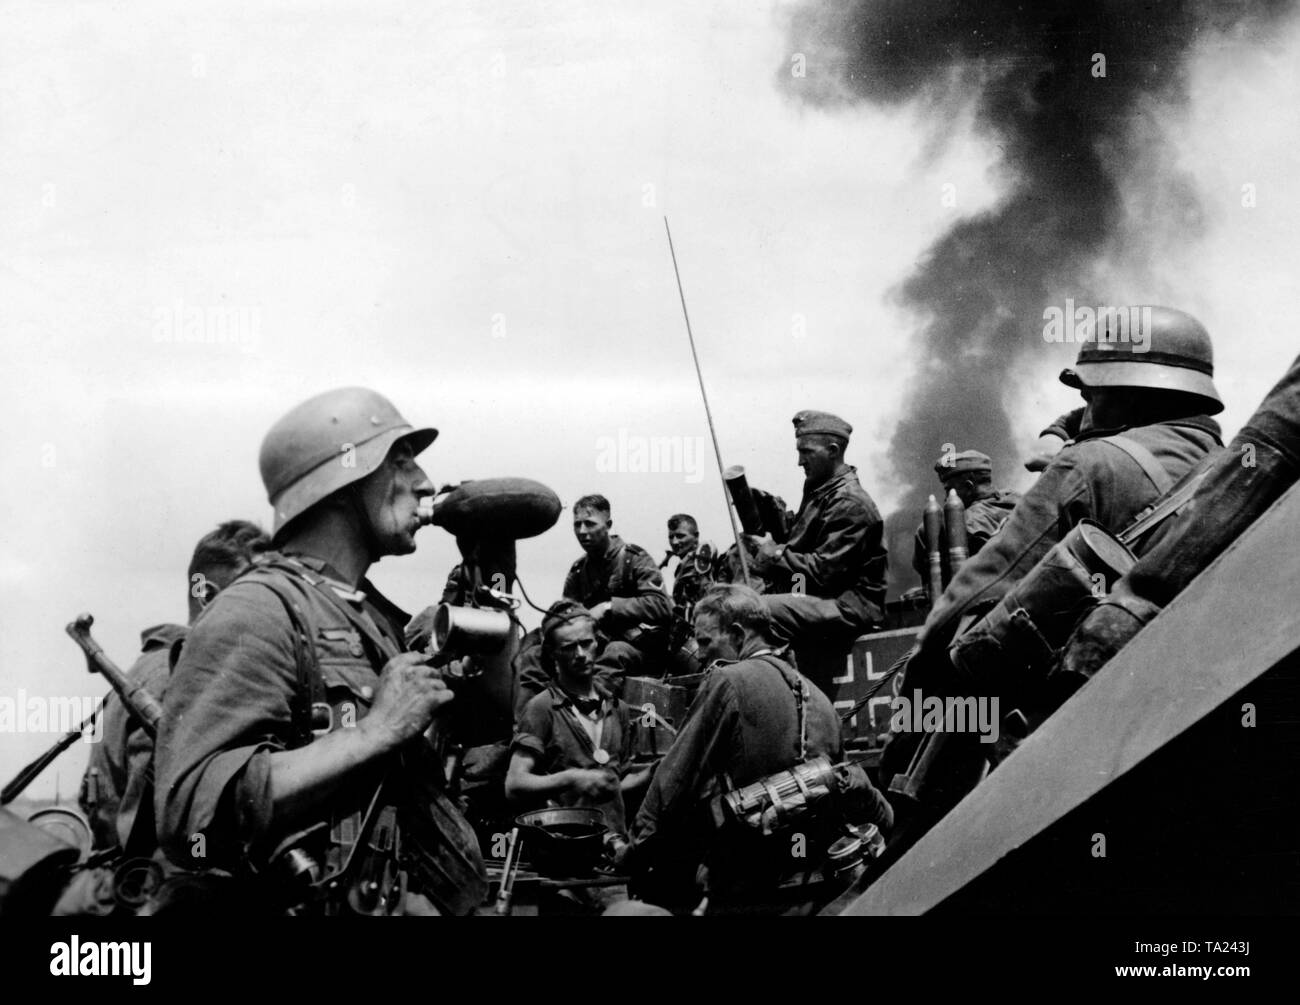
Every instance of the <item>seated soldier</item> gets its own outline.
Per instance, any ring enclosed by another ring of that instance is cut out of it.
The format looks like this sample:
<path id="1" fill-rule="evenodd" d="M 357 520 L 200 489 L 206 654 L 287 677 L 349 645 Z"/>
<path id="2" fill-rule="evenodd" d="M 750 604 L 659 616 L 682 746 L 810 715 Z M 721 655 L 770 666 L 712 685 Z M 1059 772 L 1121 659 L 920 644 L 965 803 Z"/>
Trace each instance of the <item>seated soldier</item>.
<path id="1" fill-rule="evenodd" d="M 573 563 L 564 583 L 563 597 L 587 608 L 598 629 L 597 675 L 612 693 L 621 695 L 624 676 L 664 675 L 672 607 L 660 573 L 651 556 L 637 545 L 627 544 L 611 533 L 610 503 L 600 495 L 584 496 L 574 504 L 574 533 L 587 555 Z M 524 637 L 514 662 L 516 684 L 514 708 L 516 723 L 529 699 L 548 688 L 552 675 L 544 656 L 540 635 L 535 630 Z"/>
<path id="2" fill-rule="evenodd" d="M 706 594 L 695 606 L 695 631 L 701 658 L 713 664 L 684 725 L 656 772 L 632 828 L 631 842 L 620 858 L 642 899 L 677 909 L 694 906 L 707 891 L 715 909 L 752 901 L 756 888 L 759 896 L 775 893 L 783 868 L 790 870 L 790 844 L 779 839 L 783 861 L 773 859 L 771 842 L 762 845 L 738 825 L 730 830 L 716 830 L 705 807 L 710 798 L 728 789 L 744 786 L 822 755 L 836 765 L 842 754 L 840 723 L 829 699 L 792 665 L 770 639 L 770 619 L 761 597 L 747 586 L 719 585 Z M 839 790 L 850 793 L 854 821 L 890 826 L 892 810 L 859 769 L 843 770 Z M 703 865 L 706 876 L 704 890 L 697 881 Z"/>
<path id="3" fill-rule="evenodd" d="M 572 601 L 559 601 L 549 609 L 542 627 L 543 655 L 554 665 L 555 679 L 526 703 L 518 721 L 505 787 L 507 799 L 527 805 L 593 806 L 601 810 L 612 833 L 625 836 L 627 830 L 623 794 L 646 783 L 650 769 L 631 772 L 633 709 L 612 695 L 596 675 L 597 638 L 592 613 Z"/>
<path id="4" fill-rule="evenodd" d="M 612 526 L 610 503 L 601 495 L 587 495 L 574 504 L 574 533 L 585 554 L 572 565 L 561 592 L 564 598 L 577 601 L 589 609 L 601 634 L 609 640 L 598 659 L 600 669 L 614 675 L 662 674 L 673 609 L 654 559 L 643 549 L 609 533 Z"/>

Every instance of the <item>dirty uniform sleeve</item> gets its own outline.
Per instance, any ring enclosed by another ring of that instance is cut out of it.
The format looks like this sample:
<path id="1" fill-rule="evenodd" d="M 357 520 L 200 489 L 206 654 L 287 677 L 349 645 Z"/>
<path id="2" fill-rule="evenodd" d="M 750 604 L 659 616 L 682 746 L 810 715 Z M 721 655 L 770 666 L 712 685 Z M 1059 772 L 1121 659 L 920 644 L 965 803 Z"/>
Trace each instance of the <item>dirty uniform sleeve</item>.
<path id="1" fill-rule="evenodd" d="M 1082 419 L 1085 409 L 1081 407 L 1065 414 L 1056 419 L 1040 432 L 1039 436 L 1054 436 L 1063 440 L 1071 440 L 1079 435 Z"/>
<path id="2" fill-rule="evenodd" d="M 645 849 L 653 845 L 662 831 L 671 829 L 686 816 L 695 811 L 704 786 L 719 770 L 718 766 L 724 763 L 726 752 L 735 746 L 739 715 L 739 707 L 731 684 L 721 675 L 713 675 L 701 690 L 681 730 L 656 770 L 636 818 L 632 836 L 633 854 L 639 857 L 645 855 Z"/>
<path id="3" fill-rule="evenodd" d="M 962 565 L 928 617 L 920 637 L 923 652 L 933 654 L 947 647 L 954 637 L 960 618 L 973 606 L 983 601 L 996 602 L 1043 557 L 1067 530 L 1096 511 L 1092 485 L 1075 463 L 1076 451 L 1073 447 L 1053 460 L 1018 504 L 999 533 Z"/>
<path id="4" fill-rule="evenodd" d="M 627 552 L 624 560 L 631 563 L 636 592 L 632 597 L 611 597 L 611 615 L 619 626 L 631 626 L 644 623 L 666 628 L 670 625 L 672 617 L 672 603 L 664 587 L 662 576 L 653 559 L 643 551 Z"/>
<path id="5" fill-rule="evenodd" d="M 289 748 L 293 739 L 291 702 L 296 688 L 297 670 L 288 616 L 269 589 L 257 583 L 235 583 L 222 592 L 192 630 L 168 685 L 157 753 L 156 817 L 161 847 L 178 864 L 222 865 L 265 836 L 270 824 L 271 808 L 269 753 Z M 205 852 L 201 863 L 190 857 L 201 846 Z M 201 833 L 204 839 L 200 846 L 193 838 Z"/>

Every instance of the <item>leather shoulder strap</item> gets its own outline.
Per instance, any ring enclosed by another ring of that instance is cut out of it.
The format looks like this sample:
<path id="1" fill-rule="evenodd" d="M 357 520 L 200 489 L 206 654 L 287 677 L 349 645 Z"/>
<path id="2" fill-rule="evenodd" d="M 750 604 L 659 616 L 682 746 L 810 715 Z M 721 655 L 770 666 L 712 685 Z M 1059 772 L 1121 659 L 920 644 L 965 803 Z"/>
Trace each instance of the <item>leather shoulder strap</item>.
<path id="1" fill-rule="evenodd" d="M 1131 547 L 1149 532 L 1166 519 L 1177 514 L 1189 501 L 1209 472 L 1208 464 L 1186 480 L 1178 489 L 1144 511 L 1127 528 L 1117 535 L 1118 540 L 1125 545 Z"/>
<path id="2" fill-rule="evenodd" d="M 298 683 L 291 706 L 296 746 L 307 745 L 313 738 L 312 707 L 326 701 L 326 691 L 319 669 L 312 631 L 309 627 L 301 599 L 285 581 L 295 575 L 290 569 L 275 565 L 285 575 L 261 574 L 256 570 L 246 575 L 270 590 L 282 604 L 290 621 Z"/>
<path id="3" fill-rule="evenodd" d="M 1123 451 L 1140 466 L 1159 494 L 1164 495 L 1173 486 L 1173 479 L 1150 451 L 1137 441 L 1122 435 L 1114 435 L 1101 438 L 1101 442 L 1109 443 Z"/>
<path id="4" fill-rule="evenodd" d="M 807 759 L 807 720 L 806 705 L 810 697 L 806 679 L 801 674 L 779 657 L 771 653 L 765 653 L 755 658 L 766 662 L 776 670 L 793 693 L 798 721 L 799 735 L 799 764 Z"/>

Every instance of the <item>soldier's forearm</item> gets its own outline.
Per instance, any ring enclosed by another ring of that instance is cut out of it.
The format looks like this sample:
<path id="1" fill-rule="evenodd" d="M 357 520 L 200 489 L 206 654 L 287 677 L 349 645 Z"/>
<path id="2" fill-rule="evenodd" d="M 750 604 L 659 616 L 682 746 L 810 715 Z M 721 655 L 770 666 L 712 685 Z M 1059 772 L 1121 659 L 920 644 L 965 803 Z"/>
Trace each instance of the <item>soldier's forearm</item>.
<path id="1" fill-rule="evenodd" d="M 672 618 L 672 604 L 666 594 L 656 594 L 648 593 L 632 597 L 612 598 L 610 612 L 615 618 L 625 622 L 636 623 L 667 624 Z"/>
<path id="2" fill-rule="evenodd" d="M 349 777 L 394 749 L 392 742 L 377 729 L 366 729 L 359 723 L 356 728 L 337 730 L 303 747 L 269 754 L 269 779 L 272 803 L 272 819 L 277 827 L 290 827 L 329 799 Z"/>
<path id="3" fill-rule="evenodd" d="M 622 778 L 620 782 L 620 790 L 624 793 L 632 792 L 641 788 L 649 783 L 654 770 L 653 766 L 648 766 L 640 770 L 630 773 Z"/>
<path id="4" fill-rule="evenodd" d="M 794 575 L 802 576 L 802 592 L 809 592 L 820 596 L 825 588 L 824 570 L 827 564 L 815 553 L 798 553 L 787 550 L 782 555 L 776 567 L 787 569 Z"/>
<path id="5" fill-rule="evenodd" d="M 536 774 L 531 771 L 515 773 L 511 772 L 506 781 L 505 794 L 511 800 L 546 798 L 562 794 L 573 787 L 573 776 L 572 769 L 566 769 L 552 774 Z"/>

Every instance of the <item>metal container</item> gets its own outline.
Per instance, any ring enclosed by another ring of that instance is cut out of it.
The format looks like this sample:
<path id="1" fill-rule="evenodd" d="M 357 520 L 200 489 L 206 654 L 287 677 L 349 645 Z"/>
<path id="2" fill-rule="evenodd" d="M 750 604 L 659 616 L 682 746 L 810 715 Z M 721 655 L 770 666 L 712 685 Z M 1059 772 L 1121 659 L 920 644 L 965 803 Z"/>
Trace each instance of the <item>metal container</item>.
<path id="1" fill-rule="evenodd" d="M 764 533 L 762 519 L 748 483 L 744 467 L 739 465 L 727 467 L 723 476 L 731 499 L 735 507 L 743 530 L 749 534 L 760 535 Z"/>
<path id="2" fill-rule="evenodd" d="M 500 610 L 454 606 L 447 604 L 440 604 L 435 613 L 433 631 L 435 646 L 438 651 L 449 650 L 458 655 L 480 655 L 493 653 L 501 649 L 512 636 L 513 624 L 509 614 Z"/>
<path id="3" fill-rule="evenodd" d="M 490 478 L 463 482 L 448 493 L 422 505 L 420 514 L 422 522 L 440 526 L 456 536 L 496 538 L 517 540 L 536 536 L 555 526 L 562 508 L 558 496 L 547 486 L 527 478 Z"/>
<path id="4" fill-rule="evenodd" d="M 609 829 L 600 810 L 589 807 L 558 807 L 525 812 L 516 817 L 515 823 L 520 829 L 526 852 L 537 871 L 550 876 L 569 877 L 587 875 L 601 862 L 605 836 Z"/>
<path id="5" fill-rule="evenodd" d="M 0 806 L 0 915 L 15 916 L 48 915 L 67 880 L 69 870 L 79 859 L 79 850 L 48 830 L 26 821 L 9 809 Z"/>
<path id="6" fill-rule="evenodd" d="M 1100 525 L 1084 520 L 1069 531 L 983 618 L 955 640 L 948 651 L 954 667 L 963 675 L 972 693 L 1013 697 L 1019 685 L 1044 677 L 1059 648 L 1064 645 L 1078 619 L 1100 601 L 1137 560 L 1129 549 Z"/>
<path id="7" fill-rule="evenodd" d="M 93 843 L 93 833 L 90 823 L 80 811 L 64 806 L 52 806 L 35 812 L 28 818 L 28 822 L 78 850 L 79 856 L 78 861 L 84 861 L 89 854 Z"/>

